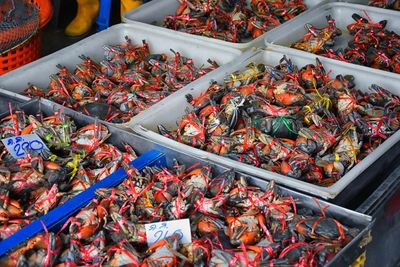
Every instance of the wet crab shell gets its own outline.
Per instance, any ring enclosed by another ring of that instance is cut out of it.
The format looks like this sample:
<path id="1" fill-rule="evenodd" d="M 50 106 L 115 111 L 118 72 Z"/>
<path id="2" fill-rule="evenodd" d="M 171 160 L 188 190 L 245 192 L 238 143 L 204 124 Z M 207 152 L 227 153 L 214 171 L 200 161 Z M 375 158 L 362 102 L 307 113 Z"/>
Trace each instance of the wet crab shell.
<path id="1" fill-rule="evenodd" d="M 296 224 L 296 231 L 305 236 L 309 238 L 318 240 L 322 240 L 335 243 L 346 243 L 348 240 L 348 232 L 347 228 L 338 221 L 332 218 L 324 217 L 310 217 L 302 220 Z"/>

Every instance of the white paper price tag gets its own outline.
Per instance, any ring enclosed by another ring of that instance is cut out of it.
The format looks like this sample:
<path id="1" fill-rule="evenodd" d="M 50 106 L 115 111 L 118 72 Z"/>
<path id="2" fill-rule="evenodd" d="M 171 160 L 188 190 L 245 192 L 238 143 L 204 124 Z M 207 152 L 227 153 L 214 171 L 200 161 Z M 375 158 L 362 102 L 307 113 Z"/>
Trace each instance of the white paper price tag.
<path id="1" fill-rule="evenodd" d="M 148 246 L 150 246 L 158 241 L 170 236 L 174 235 L 178 235 L 180 243 L 185 244 L 192 242 L 191 236 L 190 219 L 181 219 L 179 220 L 168 221 L 146 224 L 145 225 L 146 230 L 147 242 Z"/>
<path id="2" fill-rule="evenodd" d="M 45 144 L 40 138 L 37 134 L 28 134 L 26 135 L 16 136 L 8 138 L 3 139 L 1 140 L 4 145 L 11 155 L 15 158 L 19 158 L 26 157 L 26 150 L 28 149 L 32 151 L 40 151 L 44 149 L 48 149 Z"/>

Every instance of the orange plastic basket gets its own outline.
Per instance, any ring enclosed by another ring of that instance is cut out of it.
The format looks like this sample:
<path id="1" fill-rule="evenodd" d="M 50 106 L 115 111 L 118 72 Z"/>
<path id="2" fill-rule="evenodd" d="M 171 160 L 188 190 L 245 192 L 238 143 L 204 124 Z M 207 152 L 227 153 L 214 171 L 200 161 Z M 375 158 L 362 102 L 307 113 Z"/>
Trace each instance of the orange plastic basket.
<path id="1" fill-rule="evenodd" d="M 33 36 L 25 42 L 19 46 L 1 55 L 0 56 L 0 75 L 10 71 L 33 61 L 40 57 L 41 37 L 40 29 L 38 33 Z M 29 0 L 33 3 L 39 7 L 40 24 L 40 28 L 42 28 L 51 20 L 53 10 L 51 5 L 50 0 Z"/>

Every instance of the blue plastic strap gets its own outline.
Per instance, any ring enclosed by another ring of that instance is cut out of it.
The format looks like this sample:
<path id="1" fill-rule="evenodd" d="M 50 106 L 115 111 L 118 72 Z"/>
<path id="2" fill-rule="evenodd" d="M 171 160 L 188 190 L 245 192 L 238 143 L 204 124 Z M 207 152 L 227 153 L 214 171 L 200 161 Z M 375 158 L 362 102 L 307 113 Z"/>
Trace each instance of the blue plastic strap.
<path id="1" fill-rule="evenodd" d="M 111 0 L 100 0 L 100 6 L 98 16 L 96 22 L 98 26 L 98 27 L 97 31 L 101 31 L 109 27 L 110 21 L 110 20 Z"/>
<path id="2" fill-rule="evenodd" d="M 21 243 L 35 236 L 44 230 L 41 221 L 43 222 L 46 228 L 50 230 L 73 215 L 90 202 L 95 196 L 96 189 L 101 188 L 109 188 L 114 187 L 119 184 L 125 179 L 127 178 L 127 174 L 122 167 L 115 172 L 74 197 L 68 201 L 52 210 L 48 213 L 40 217 L 11 236 L 0 243 L 0 258 L 10 250 Z M 164 154 L 157 151 L 153 150 L 144 154 L 133 161 L 129 164 L 138 170 L 142 170 L 145 166 L 166 166 L 166 158 Z"/>

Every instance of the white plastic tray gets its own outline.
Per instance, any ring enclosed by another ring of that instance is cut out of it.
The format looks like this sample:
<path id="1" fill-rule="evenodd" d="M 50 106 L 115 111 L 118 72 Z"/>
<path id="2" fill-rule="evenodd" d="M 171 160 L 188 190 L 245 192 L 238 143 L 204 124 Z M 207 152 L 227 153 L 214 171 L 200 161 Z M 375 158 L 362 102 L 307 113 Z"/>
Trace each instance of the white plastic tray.
<path id="1" fill-rule="evenodd" d="M 389 138 L 374 151 L 352 169 L 337 182 L 333 185 L 329 187 L 324 187 L 297 180 L 286 176 L 255 167 L 201 150 L 189 146 L 159 135 L 157 131 L 157 125 L 161 124 L 170 129 L 177 129 L 177 123 L 185 114 L 185 110 L 189 105 L 184 96 L 189 93 L 195 96 L 199 96 L 204 91 L 208 88 L 211 80 L 222 82 L 225 76 L 237 70 L 242 69 L 250 62 L 263 62 L 267 64 L 274 65 L 278 64 L 280 59 L 286 54 L 292 61 L 295 65 L 302 66 L 310 63 L 315 64 L 315 55 L 300 53 L 296 51 L 286 51 L 284 48 L 273 51 L 269 49 L 264 51 L 260 50 L 254 52 L 248 51 L 235 61 L 228 65 L 221 68 L 213 73 L 212 77 L 203 77 L 190 84 L 190 88 L 182 90 L 168 98 L 168 101 L 164 101 L 154 105 L 152 110 L 145 111 L 137 117 L 138 124 L 132 129 L 137 133 L 150 139 L 201 158 L 210 160 L 268 180 L 274 179 L 280 184 L 327 199 L 333 199 L 341 192 L 365 170 L 381 156 L 400 140 L 400 130 Z M 400 96 L 400 76 L 386 75 L 391 73 L 376 74 L 374 70 L 367 68 L 359 68 L 354 65 L 321 57 L 320 59 L 327 71 L 332 71 L 330 75 L 334 77 L 339 74 L 348 74 L 354 76 L 357 88 L 365 92 L 371 84 L 375 83 Z"/>
<path id="2" fill-rule="evenodd" d="M 150 47 L 151 53 L 166 53 L 172 55 L 171 48 L 185 56 L 192 58 L 197 66 L 206 65 L 209 58 L 215 60 L 221 65 L 226 64 L 233 60 L 243 52 L 234 48 L 224 47 L 220 47 L 215 44 L 197 40 L 187 36 L 177 36 L 173 33 L 152 29 L 143 28 L 139 25 L 119 24 L 82 40 L 79 42 L 15 70 L 4 75 L 0 76 L 0 88 L 17 93 L 21 93 L 28 86 L 28 82 L 43 88 L 47 88 L 49 81 L 49 75 L 58 72 L 57 63 L 65 66 L 72 71 L 75 69 L 76 64 L 81 62 L 79 56 L 83 54 L 97 60 L 103 59 L 104 50 L 102 45 L 109 44 L 113 44 L 125 41 L 125 36 L 130 37 L 135 44 L 141 44 L 142 40 L 146 40 Z M 134 123 L 135 117 L 127 123 L 114 125 L 125 128 Z"/>
<path id="3" fill-rule="evenodd" d="M 265 34 L 265 43 L 268 45 L 278 45 L 288 47 L 295 42 L 301 39 L 307 32 L 304 26 L 307 22 L 318 28 L 321 28 L 327 25 L 326 15 L 331 15 L 336 22 L 336 26 L 342 30 L 342 35 L 335 38 L 335 45 L 332 49 L 345 48 L 351 37 L 347 30 L 347 25 L 355 22 L 351 17 L 354 12 L 364 17 L 368 14 L 368 15 L 374 22 L 378 22 L 382 20 L 387 20 L 387 24 L 385 28 L 389 30 L 394 31 L 400 34 L 400 12 L 386 9 L 379 8 L 356 4 L 342 3 L 329 3 L 315 8 L 306 14 L 302 14 L 281 26 L 272 30 Z M 304 53 L 309 53 L 304 51 L 298 50 Z"/>
<path id="4" fill-rule="evenodd" d="M 198 35 L 190 34 L 162 27 L 165 16 L 176 14 L 176 10 L 179 5 L 178 0 L 153 0 L 137 8 L 128 12 L 123 15 L 123 21 L 130 24 L 135 24 L 150 28 L 160 28 L 168 32 L 173 32 L 177 34 L 186 36 L 189 35 L 199 40 L 224 46 L 227 46 L 243 50 L 254 47 L 264 47 L 264 35 L 258 37 L 258 38 L 241 43 L 237 43 L 229 42 L 213 38 Z M 321 4 L 329 2 L 331 0 L 303 0 L 308 9 L 303 14 Z M 246 1 L 250 3 L 250 0 Z"/>

